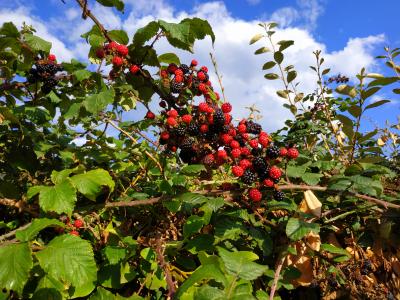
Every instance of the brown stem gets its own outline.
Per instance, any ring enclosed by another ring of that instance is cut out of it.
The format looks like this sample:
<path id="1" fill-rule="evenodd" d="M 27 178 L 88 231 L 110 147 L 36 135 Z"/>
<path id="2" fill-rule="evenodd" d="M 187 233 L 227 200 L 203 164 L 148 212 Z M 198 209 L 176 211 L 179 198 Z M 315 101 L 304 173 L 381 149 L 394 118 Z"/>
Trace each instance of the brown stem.
<path id="1" fill-rule="evenodd" d="M 164 272 L 168 288 L 168 295 L 169 299 L 173 298 L 176 292 L 176 288 L 170 272 L 168 264 L 165 260 L 163 253 L 163 247 L 161 242 L 161 238 L 157 238 L 155 253 L 156 251 L 158 261 L 160 266 Z"/>
<path id="2" fill-rule="evenodd" d="M 282 257 L 277 266 L 275 271 L 273 285 L 272 283 L 270 295 L 269 299 L 272 300 L 273 300 L 276 290 L 280 275 L 283 265 L 286 259 L 286 256 Z"/>

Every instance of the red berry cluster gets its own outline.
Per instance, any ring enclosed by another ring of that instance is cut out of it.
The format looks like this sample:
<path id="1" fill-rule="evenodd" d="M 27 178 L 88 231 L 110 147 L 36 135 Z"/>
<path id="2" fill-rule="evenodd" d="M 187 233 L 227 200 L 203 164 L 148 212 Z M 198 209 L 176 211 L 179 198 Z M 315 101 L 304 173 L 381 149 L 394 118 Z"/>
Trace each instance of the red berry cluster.
<path id="1" fill-rule="evenodd" d="M 161 70 L 160 75 L 163 79 L 170 82 L 171 94 L 180 94 L 176 99 L 182 99 L 181 95 L 191 95 L 204 96 L 197 105 L 192 96 L 187 97 L 184 101 L 178 100 L 174 108 L 167 104 L 164 100 L 160 102 L 160 106 L 166 109 L 161 112 L 160 135 L 160 144 L 165 145 L 165 149 L 170 152 L 178 152 L 180 160 L 191 165 L 201 163 L 210 169 L 226 164 L 231 165 L 232 174 L 239 178 L 244 185 L 249 188 L 248 198 L 255 202 L 261 201 L 262 197 L 260 187 L 275 188 L 282 175 L 282 170 L 276 165 L 284 159 L 293 159 L 298 157 L 298 151 L 294 148 L 279 148 L 273 144 L 270 136 L 262 130 L 261 125 L 250 119 L 240 121 L 236 127 L 233 123 L 231 113 L 233 106 L 229 103 L 220 103 L 218 94 L 214 92 L 208 74 L 207 67 L 196 68 L 198 61 L 192 61 L 191 66 L 170 64 L 167 68 Z M 274 193 L 274 198 L 280 201 L 283 197 L 283 193 L 277 190 Z M 149 111 L 145 117 L 149 118 L 154 116 Z"/>
<path id="2" fill-rule="evenodd" d="M 69 217 L 64 216 L 60 219 L 66 224 L 69 231 L 69 234 L 73 235 L 78 236 L 80 235 L 79 230 L 84 227 L 84 221 L 80 219 L 76 219 L 72 224 Z M 64 228 L 59 227 L 55 230 L 59 233 L 63 233 L 64 232 Z"/>
<path id="3" fill-rule="evenodd" d="M 101 59 L 105 59 L 111 62 L 114 68 L 110 72 L 110 77 L 115 78 L 118 73 L 126 68 L 127 68 L 131 74 L 135 74 L 139 72 L 140 68 L 138 65 L 130 63 L 128 57 L 129 50 L 127 46 L 113 41 L 96 50 L 96 56 Z"/>

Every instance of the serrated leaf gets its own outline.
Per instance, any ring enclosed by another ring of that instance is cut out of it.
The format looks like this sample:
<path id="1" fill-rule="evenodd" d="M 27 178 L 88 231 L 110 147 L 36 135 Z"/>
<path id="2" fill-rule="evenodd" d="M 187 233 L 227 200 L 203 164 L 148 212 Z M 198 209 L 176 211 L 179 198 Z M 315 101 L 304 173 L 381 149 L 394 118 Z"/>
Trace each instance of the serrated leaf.
<path id="1" fill-rule="evenodd" d="M 120 0 L 95 0 L 99 3 L 105 6 L 110 7 L 114 7 L 118 10 L 122 12 L 124 9 L 124 2 Z"/>
<path id="2" fill-rule="evenodd" d="M 29 273 L 33 265 L 33 260 L 31 252 L 28 243 L 20 243 L 16 244 L 11 244 L 6 246 L 0 247 L 0 287 L 15 291 L 21 296 L 24 287 L 28 279 Z"/>
<path id="3" fill-rule="evenodd" d="M 269 80 L 275 80 L 279 78 L 279 75 L 278 75 L 274 73 L 267 73 L 269 74 L 265 74 L 264 77 Z"/>
<path id="4" fill-rule="evenodd" d="M 262 265 L 253 262 L 259 258 L 255 253 L 248 251 L 243 251 L 231 252 L 221 247 L 217 247 L 219 255 L 224 263 L 227 272 L 231 274 L 239 277 L 246 280 L 254 280 L 261 276 L 269 267 Z"/>
<path id="5" fill-rule="evenodd" d="M 264 64 L 262 69 L 265 70 L 273 68 L 276 64 L 276 62 L 272 61 L 268 61 L 270 62 L 267 62 Z"/>
<path id="6" fill-rule="evenodd" d="M 179 172 L 185 175 L 192 176 L 194 176 L 200 174 L 200 172 L 204 171 L 207 169 L 203 166 L 205 165 L 200 164 L 202 165 L 188 165 L 182 168 L 181 172 Z"/>
<path id="7" fill-rule="evenodd" d="M 336 92 L 338 92 L 340 94 L 347 95 L 353 98 L 357 96 L 357 92 L 355 88 L 348 85 L 342 84 L 344 85 L 340 85 L 336 88 Z"/>
<path id="8" fill-rule="evenodd" d="M 97 94 L 92 95 L 86 98 L 82 103 L 88 112 L 95 114 L 101 111 L 106 108 L 107 105 L 113 103 L 114 99 L 114 91 L 113 89 L 109 89 L 109 90 L 101 92 Z"/>
<path id="9" fill-rule="evenodd" d="M 375 102 L 374 102 L 370 104 L 365 107 L 365 110 L 380 106 L 387 103 L 392 102 L 389 100 L 380 100 Z"/>
<path id="10" fill-rule="evenodd" d="M 294 241 L 300 240 L 302 238 L 312 231 L 312 232 L 319 233 L 320 228 L 318 224 L 312 223 L 308 223 L 304 221 L 297 218 L 290 218 L 287 224 L 286 229 L 286 233 L 289 238 Z"/>
<path id="11" fill-rule="evenodd" d="M 197 232 L 203 227 L 204 223 L 204 222 L 203 218 L 196 215 L 191 215 L 186 221 L 183 227 L 183 234 L 185 238 L 186 238 Z"/>
<path id="12" fill-rule="evenodd" d="M 108 31 L 108 35 L 110 36 L 112 40 L 117 42 L 121 44 L 127 45 L 129 42 L 129 38 L 126 32 L 122 30 L 110 30 L 112 31 Z"/>
<path id="13" fill-rule="evenodd" d="M 251 39 L 249 43 L 251 45 L 258 41 L 259 40 L 263 37 L 263 34 L 257 34 L 255 35 L 254 35 Z"/>
<path id="14" fill-rule="evenodd" d="M 22 230 L 18 230 L 16 233 L 16 238 L 23 242 L 29 241 L 34 239 L 40 231 L 48 227 L 52 227 L 56 226 L 59 227 L 63 227 L 66 225 L 65 224 L 56 219 L 40 218 L 42 219 L 35 219 L 33 220 L 31 225 L 28 227 Z"/>
<path id="15" fill-rule="evenodd" d="M 73 72 L 73 74 L 79 82 L 83 80 L 85 80 L 91 77 L 92 73 L 92 72 L 89 71 L 84 69 L 80 69 L 82 70 L 77 70 Z"/>
<path id="16" fill-rule="evenodd" d="M 173 63 L 177 65 L 180 65 L 180 60 L 178 56 L 174 53 L 166 53 L 159 56 L 158 55 L 158 60 L 160 63 L 164 63 L 169 64 Z"/>
<path id="17" fill-rule="evenodd" d="M 18 38 L 20 34 L 16 26 L 11 22 L 5 22 L 0 29 L 0 35 L 2 36 L 9 37 Z"/>
<path id="18" fill-rule="evenodd" d="M 270 50 L 270 49 L 266 47 L 262 47 L 258 49 L 253 53 L 256 55 L 257 55 L 271 51 Z"/>
<path id="19" fill-rule="evenodd" d="M 297 72 L 295 70 L 291 70 L 293 71 L 288 72 L 287 77 L 287 82 L 289 83 L 293 81 L 297 76 Z"/>
<path id="20" fill-rule="evenodd" d="M 135 47 L 143 45 L 146 42 L 156 35 L 160 27 L 157 21 L 152 21 L 145 26 L 137 30 L 133 38 L 133 43 Z"/>
<path id="21" fill-rule="evenodd" d="M 29 47 L 36 51 L 42 51 L 48 53 L 49 53 L 52 46 L 52 43 L 46 41 L 39 37 L 32 34 L 26 34 L 24 35 L 25 41 Z"/>
<path id="22" fill-rule="evenodd" d="M 77 190 L 91 200 L 95 200 L 97 196 L 101 193 L 103 186 L 107 186 L 110 190 L 110 192 L 113 191 L 115 184 L 111 177 L 107 171 L 102 169 L 97 169 L 81 174 L 74 175 L 70 178 L 73 184 Z"/>
<path id="23" fill-rule="evenodd" d="M 75 206 L 77 200 L 75 187 L 72 184 L 70 180 L 66 180 L 62 182 L 53 186 L 43 186 L 40 188 L 39 203 L 40 206 L 43 211 L 48 212 L 52 211 L 60 214 L 64 213 L 71 214 Z"/>
<path id="24" fill-rule="evenodd" d="M 291 46 L 294 45 L 294 41 L 292 40 L 284 40 L 280 41 L 276 44 L 280 45 L 279 50 L 281 52 Z"/>
<path id="25" fill-rule="evenodd" d="M 68 285 L 72 286 L 75 291 L 72 296 L 73 298 L 86 296 L 92 292 L 95 287 L 95 283 L 97 279 L 97 269 L 92 248 L 89 242 L 73 235 L 66 234 L 56 237 L 47 245 L 45 249 L 35 253 L 40 265 L 44 271 L 54 278 Z"/>
<path id="26" fill-rule="evenodd" d="M 207 201 L 207 199 L 204 195 L 193 193 L 188 192 L 188 193 L 181 194 L 178 198 L 182 201 L 186 203 L 188 203 L 192 205 L 196 205 L 201 204 Z"/>
<path id="27" fill-rule="evenodd" d="M 283 61 L 284 57 L 283 53 L 278 51 L 279 52 L 275 52 L 274 55 L 274 60 L 279 64 L 281 64 Z"/>

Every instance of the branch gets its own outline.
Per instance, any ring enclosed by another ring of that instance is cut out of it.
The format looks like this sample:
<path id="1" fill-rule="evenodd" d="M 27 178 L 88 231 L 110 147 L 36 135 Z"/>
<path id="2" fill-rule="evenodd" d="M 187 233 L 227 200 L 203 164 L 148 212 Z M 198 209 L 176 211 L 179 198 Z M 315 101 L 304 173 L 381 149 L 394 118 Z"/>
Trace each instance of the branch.
<path id="1" fill-rule="evenodd" d="M 7 233 L 0 236 L 0 241 L 2 241 L 4 240 L 12 237 L 15 236 L 15 235 L 18 230 L 22 230 L 30 226 L 31 224 L 31 222 L 30 222 L 26 224 L 21 227 L 18 228 Z M 0 243 L 0 246 L 5 244 L 6 243 L 8 242 L 3 242 L 5 243 Z"/>
<path id="2" fill-rule="evenodd" d="M 272 283 L 270 295 L 269 299 L 272 300 L 274 299 L 274 295 L 276 290 L 280 275 L 281 271 L 281 270 L 286 259 L 286 256 L 282 257 L 277 266 L 275 272 L 273 284 Z"/>
<path id="3" fill-rule="evenodd" d="M 156 248 L 155 250 L 160 267 L 163 269 L 168 288 L 168 295 L 169 299 L 173 298 L 176 292 L 176 288 L 170 272 L 168 267 L 168 263 L 165 261 L 161 242 L 161 238 L 157 238 L 156 244 Z"/>

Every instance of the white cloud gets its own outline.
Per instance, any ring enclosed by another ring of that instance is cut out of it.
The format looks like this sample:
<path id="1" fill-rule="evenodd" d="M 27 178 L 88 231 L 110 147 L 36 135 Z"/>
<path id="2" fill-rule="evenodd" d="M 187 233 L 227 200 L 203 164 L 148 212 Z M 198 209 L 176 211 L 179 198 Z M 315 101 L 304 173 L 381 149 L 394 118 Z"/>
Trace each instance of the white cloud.
<path id="1" fill-rule="evenodd" d="M 109 30 L 123 28 L 131 38 L 135 31 L 152 20 L 161 19 L 172 22 L 177 22 L 183 18 L 195 16 L 206 19 L 211 23 L 217 38 L 213 50 L 209 38 L 196 42 L 193 54 L 172 48 L 163 38 L 156 45 L 157 53 L 176 52 L 185 64 L 195 57 L 200 63 L 209 67 L 211 78 L 217 91 L 220 90 L 214 74 L 209 55 L 210 50 L 215 53 L 228 100 L 234 105 L 234 116 L 238 118 L 247 115 L 245 107 L 254 104 L 260 109 L 264 117 L 261 122 L 268 130 L 277 130 L 291 114 L 281 105 L 286 101 L 276 95 L 276 90 L 284 89 L 279 81 L 266 81 L 263 76 L 266 72 L 261 70 L 262 65 L 271 58 L 271 53 L 255 56 L 252 52 L 267 41 L 261 41 L 252 46 L 248 45 L 250 38 L 260 31 L 259 20 L 247 21 L 232 17 L 223 2 L 218 1 L 210 2 L 195 6 L 191 12 L 178 11 L 163 1 L 126 0 L 126 10 L 130 14 L 123 20 L 109 9 L 94 6 L 93 11 Z M 312 52 L 321 49 L 326 60 L 326 67 L 332 67 L 332 73 L 341 73 L 350 77 L 355 75 L 361 67 L 374 68 L 374 59 L 371 51 L 385 39 L 383 35 L 372 36 L 350 39 L 343 49 L 330 53 L 326 51 L 326 46 L 315 39 L 311 32 L 323 10 L 320 0 L 298 0 L 297 7 L 286 7 L 275 12 L 272 16 L 285 16 L 287 22 L 283 29 L 277 29 L 275 40 L 294 40 L 296 44 L 285 51 L 285 64 L 293 64 L 298 72 L 300 82 L 298 90 L 308 93 L 314 90 L 316 79 L 314 72 L 308 67 L 316 62 Z M 20 11 L 10 18 L 10 12 L 0 8 L 0 19 L 19 21 L 26 20 L 40 29 L 39 34 L 54 42 L 58 40 L 58 47 L 53 51 L 60 57 L 68 59 L 73 56 L 82 59 L 86 58 L 88 46 L 79 36 L 93 26 L 91 20 L 82 21 L 79 9 L 65 10 L 64 23 L 56 19 L 45 22 L 30 16 L 28 12 Z M 293 27 L 296 22 L 306 17 L 306 25 L 302 27 Z M 141 107 L 139 112 L 130 113 L 129 117 L 136 118 L 143 115 Z M 71 46 L 68 49 L 62 41 Z M 151 106 L 157 107 L 157 100 Z"/>

